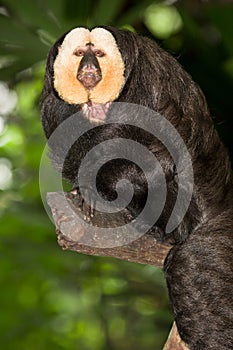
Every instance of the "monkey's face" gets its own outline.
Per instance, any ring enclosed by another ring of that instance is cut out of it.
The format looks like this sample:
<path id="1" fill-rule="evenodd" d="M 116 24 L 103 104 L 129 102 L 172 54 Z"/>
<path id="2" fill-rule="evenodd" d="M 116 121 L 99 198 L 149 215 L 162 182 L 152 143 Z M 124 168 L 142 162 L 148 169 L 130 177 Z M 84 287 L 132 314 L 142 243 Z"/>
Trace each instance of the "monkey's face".
<path id="1" fill-rule="evenodd" d="M 54 86 L 60 97 L 65 101 L 71 104 L 81 105 L 85 115 L 92 121 L 100 121 L 105 119 L 106 113 L 110 103 L 117 98 L 125 82 L 124 73 L 124 63 L 121 55 L 114 38 L 110 32 L 102 28 L 96 28 L 91 31 L 84 28 L 76 28 L 67 34 L 62 44 L 59 48 L 58 54 L 54 62 Z"/>

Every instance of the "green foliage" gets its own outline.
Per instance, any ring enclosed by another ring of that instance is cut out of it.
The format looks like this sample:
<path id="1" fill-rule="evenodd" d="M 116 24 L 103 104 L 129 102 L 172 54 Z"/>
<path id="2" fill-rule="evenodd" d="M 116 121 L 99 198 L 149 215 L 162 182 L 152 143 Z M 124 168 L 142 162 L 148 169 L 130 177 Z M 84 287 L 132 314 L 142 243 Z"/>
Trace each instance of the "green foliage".
<path id="1" fill-rule="evenodd" d="M 82 349 L 86 350 L 137 349 L 151 350 L 160 349 L 167 336 L 172 319 L 162 272 L 153 267 L 141 266 L 107 258 L 97 258 L 69 252 L 62 252 L 56 242 L 55 229 L 44 211 L 39 191 L 38 172 L 45 141 L 41 126 L 38 105 L 43 82 L 44 63 L 49 46 L 64 32 L 75 26 L 105 24 L 129 28 L 151 37 L 167 38 L 159 43 L 177 55 L 184 66 L 204 90 L 217 123 L 224 121 L 218 128 L 231 152 L 233 61 L 233 6 L 208 4 L 188 6 L 174 4 L 169 8 L 178 11 L 183 24 L 161 37 L 161 28 L 153 25 L 153 34 L 146 20 L 148 13 L 153 24 L 153 14 L 149 11 L 156 6 L 156 11 L 165 4 L 158 6 L 159 1 L 140 1 L 114 0 L 110 1 L 40 0 L 26 1 L 4 0 L 0 6 L 0 80 L 8 83 L 8 87 L 0 83 L 0 197 L 1 267 L 0 271 L 1 295 L 0 335 L 2 347 L 6 350 L 55 350 Z"/>

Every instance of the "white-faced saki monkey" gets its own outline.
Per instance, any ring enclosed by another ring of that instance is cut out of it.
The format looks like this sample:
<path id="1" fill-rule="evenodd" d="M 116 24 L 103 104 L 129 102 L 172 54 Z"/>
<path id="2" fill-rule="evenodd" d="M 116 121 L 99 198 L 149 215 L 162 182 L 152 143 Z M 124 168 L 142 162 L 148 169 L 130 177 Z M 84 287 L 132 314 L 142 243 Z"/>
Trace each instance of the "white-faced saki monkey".
<path id="1" fill-rule="evenodd" d="M 188 345 L 191 350 L 233 350 L 233 189 L 230 162 L 225 148 L 220 140 L 212 122 L 205 98 L 201 90 L 175 59 L 151 40 L 128 31 L 102 26 L 90 30 L 81 27 L 76 28 L 65 34 L 55 43 L 48 54 L 44 85 L 41 99 L 42 123 L 47 139 L 61 123 L 75 113 L 93 127 L 75 142 L 68 153 L 62 168 L 62 176 L 73 184 L 74 188 L 78 188 L 77 176 L 82 157 L 94 146 L 106 140 L 117 137 L 134 140 L 147 147 L 159 161 L 163 170 L 167 184 L 166 203 L 160 216 L 148 234 L 154 234 L 157 239 L 170 242 L 173 246 L 165 261 L 164 270 L 175 320 L 180 336 Z M 187 211 L 181 223 L 169 234 L 165 229 L 175 202 L 179 184 L 175 162 L 164 145 L 151 133 L 131 125 L 110 124 L 106 123 L 111 112 L 112 102 L 126 102 L 146 107 L 160 114 L 174 126 L 184 141 L 192 160 L 194 183 L 192 197 Z M 100 169 L 96 181 L 97 189 L 106 200 L 114 200 L 116 196 L 116 183 L 125 178 L 133 184 L 134 192 L 132 200 L 127 207 L 129 220 L 133 220 L 141 211 L 146 202 L 148 190 L 146 180 L 141 168 L 133 162 L 121 158 L 109 161 Z M 155 186 L 159 186 L 156 167 L 152 175 Z M 82 202 L 83 212 L 90 210 Z M 59 163 L 57 153 L 53 158 Z"/>

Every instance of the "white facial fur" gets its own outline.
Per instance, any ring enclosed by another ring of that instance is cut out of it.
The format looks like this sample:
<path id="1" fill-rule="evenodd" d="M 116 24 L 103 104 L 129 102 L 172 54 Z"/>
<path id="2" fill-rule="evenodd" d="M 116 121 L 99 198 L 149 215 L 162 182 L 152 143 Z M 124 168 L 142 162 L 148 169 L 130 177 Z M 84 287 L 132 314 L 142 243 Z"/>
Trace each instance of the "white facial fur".
<path id="1" fill-rule="evenodd" d="M 61 98 L 67 102 L 73 104 L 83 104 L 90 100 L 96 103 L 105 103 L 113 101 L 117 98 L 125 82 L 124 73 L 124 63 L 114 38 L 110 32 L 102 28 L 96 28 L 91 31 L 85 28 L 80 27 L 74 29 L 68 33 L 59 49 L 59 52 L 54 63 L 54 86 Z M 104 52 L 104 57 L 97 57 L 100 67 L 102 75 L 102 79 L 93 89 L 89 90 L 85 89 L 83 85 L 77 80 L 77 73 L 80 62 L 82 58 L 74 55 L 75 50 L 86 47 L 86 44 L 91 42 L 95 48 Z"/>

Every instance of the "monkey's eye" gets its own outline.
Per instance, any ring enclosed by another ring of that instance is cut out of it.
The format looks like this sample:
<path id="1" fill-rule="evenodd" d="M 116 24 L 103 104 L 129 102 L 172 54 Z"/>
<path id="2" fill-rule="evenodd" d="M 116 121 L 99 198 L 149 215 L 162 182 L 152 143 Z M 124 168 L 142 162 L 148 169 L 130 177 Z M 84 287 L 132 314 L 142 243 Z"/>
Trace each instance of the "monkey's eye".
<path id="1" fill-rule="evenodd" d="M 94 50 L 94 52 L 95 56 L 99 57 L 103 57 L 105 54 L 103 51 L 99 50 Z"/>
<path id="2" fill-rule="evenodd" d="M 77 57 L 81 57 L 85 55 L 85 51 L 82 49 L 78 49 L 74 51 L 74 55 L 79 56 Z"/>

